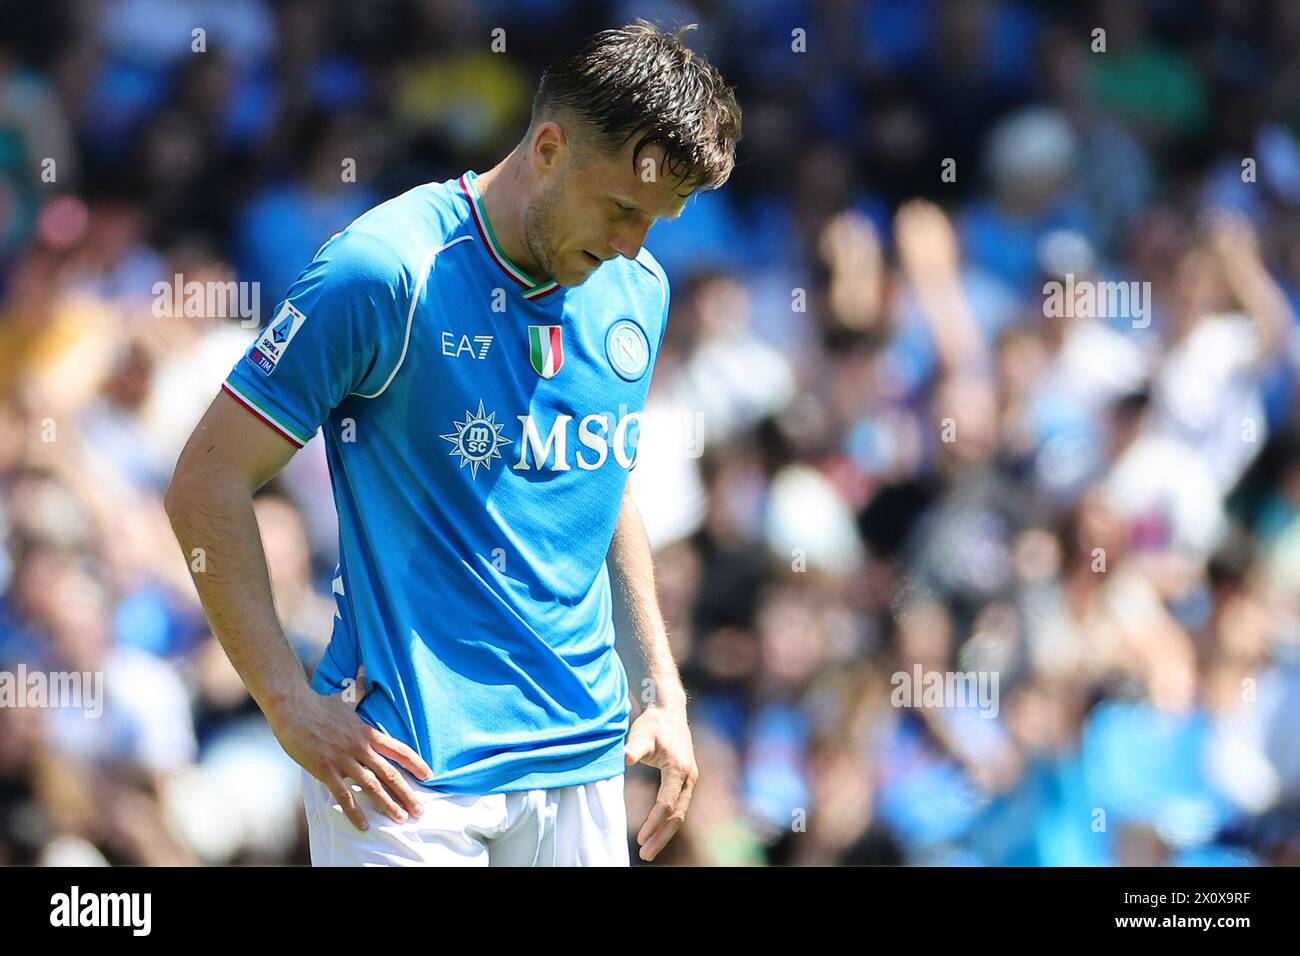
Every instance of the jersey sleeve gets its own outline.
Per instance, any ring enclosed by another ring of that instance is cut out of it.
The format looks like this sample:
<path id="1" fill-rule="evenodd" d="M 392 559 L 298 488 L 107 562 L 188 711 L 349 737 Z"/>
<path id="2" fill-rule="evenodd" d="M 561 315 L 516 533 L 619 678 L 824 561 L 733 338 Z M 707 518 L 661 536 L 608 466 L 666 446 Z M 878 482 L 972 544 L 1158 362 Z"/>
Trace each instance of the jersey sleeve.
<path id="1" fill-rule="evenodd" d="M 652 304 L 660 307 L 660 326 L 657 346 L 654 355 L 656 362 L 666 333 L 670 308 L 671 294 L 668 276 L 661 263 L 650 252 L 648 248 L 643 248 L 638 260 L 656 281 L 648 286 L 646 295 Z"/>
<path id="2" fill-rule="evenodd" d="M 671 295 L 670 288 L 666 275 L 664 275 L 662 280 L 663 288 L 663 309 L 661 321 L 661 327 L 659 339 L 655 354 L 656 362 L 660 354 L 667 329 Z"/>
<path id="3" fill-rule="evenodd" d="M 661 324 L 657 343 L 653 357 L 656 365 L 662 349 L 662 345 L 666 334 L 671 297 L 670 286 L 666 273 L 658 261 L 647 255 L 653 265 L 651 271 L 658 280 L 658 284 L 661 290 L 662 302 Z M 633 458 L 629 472 L 635 470 L 639 456 Z M 653 377 L 653 367 L 649 374 Z"/>
<path id="4" fill-rule="evenodd" d="M 292 285 L 286 298 L 226 379 L 223 389 L 295 445 L 302 447 L 326 420 L 331 410 L 352 394 L 373 397 L 381 393 L 399 366 L 405 348 L 410 278 L 399 256 L 380 237 L 344 231 L 326 243 Z"/>

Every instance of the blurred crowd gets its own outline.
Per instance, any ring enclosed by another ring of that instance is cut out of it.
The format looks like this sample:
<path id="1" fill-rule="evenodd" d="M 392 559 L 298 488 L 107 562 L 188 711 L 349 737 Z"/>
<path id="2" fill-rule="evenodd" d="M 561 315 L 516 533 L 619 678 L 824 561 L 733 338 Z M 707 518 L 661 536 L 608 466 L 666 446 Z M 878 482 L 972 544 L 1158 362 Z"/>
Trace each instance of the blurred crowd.
<path id="1" fill-rule="evenodd" d="M 539 70 L 577 37 L 636 18 L 701 25 L 689 38 L 737 86 L 746 126 L 733 181 L 652 230 L 647 243 L 674 281 L 673 307 L 632 483 L 654 545 L 662 607 L 687 688 L 701 777 L 685 828 L 658 860 L 668 865 L 1262 865 L 1300 863 L 1300 332 L 1300 93 L 1300 5 L 1280 0 L 1093 0 L 1071 6 L 1016 0 L 480 0 L 55 0 L 0 8 L 0 667 L 104 673 L 103 714 L 0 705 L 0 864 L 305 863 L 299 780 L 207 627 L 160 501 L 183 442 L 257 329 L 235 315 L 159 315 L 156 282 L 258 282 L 264 318 L 324 240 L 374 203 L 414 185 L 491 167 L 522 135 Z M 318 437 L 257 498 L 279 617 L 308 669 L 329 639 L 337 532 L 323 449 Z M 994 675 L 995 697 L 900 706 L 897 688 L 918 673 Z M 1050 286 L 1129 289 L 1116 307 L 1051 306 Z M 636 768 L 628 777 L 629 824 L 636 829 L 653 801 L 657 774 Z M 636 649 L 620 646 L 640 706 Z"/>

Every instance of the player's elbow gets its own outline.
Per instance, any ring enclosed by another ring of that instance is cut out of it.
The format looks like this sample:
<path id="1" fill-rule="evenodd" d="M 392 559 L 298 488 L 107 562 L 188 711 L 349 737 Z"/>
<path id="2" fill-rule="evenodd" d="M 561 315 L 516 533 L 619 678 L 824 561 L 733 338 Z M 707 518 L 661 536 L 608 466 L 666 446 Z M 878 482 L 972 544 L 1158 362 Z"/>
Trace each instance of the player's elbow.
<path id="1" fill-rule="evenodd" d="M 241 506 L 252 498 L 256 490 L 275 472 L 267 467 L 255 468 L 255 463 L 242 457 L 223 454 L 210 444 L 210 437 L 200 441 L 192 440 L 182 452 L 163 496 L 163 507 L 173 527 L 197 509 L 220 510 Z"/>
<path id="2" fill-rule="evenodd" d="M 188 467 L 183 455 L 176 467 L 164 493 L 163 500 L 164 511 L 174 526 L 180 517 L 190 511 L 197 496 L 197 482 L 194 477 L 192 469 Z"/>
<path id="3" fill-rule="evenodd" d="M 196 505 L 212 498 L 215 492 L 220 490 L 217 486 L 221 480 L 221 473 L 212 467 L 202 465 L 196 461 L 189 447 L 180 456 L 163 496 L 164 510 L 174 526 L 180 518 L 192 512 Z"/>

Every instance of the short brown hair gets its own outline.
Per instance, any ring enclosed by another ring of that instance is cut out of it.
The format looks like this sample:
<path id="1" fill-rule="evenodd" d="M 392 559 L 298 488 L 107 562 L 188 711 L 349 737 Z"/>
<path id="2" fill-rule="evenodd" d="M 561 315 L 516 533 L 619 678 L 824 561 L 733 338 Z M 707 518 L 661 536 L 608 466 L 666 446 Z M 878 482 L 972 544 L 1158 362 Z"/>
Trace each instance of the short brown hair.
<path id="1" fill-rule="evenodd" d="M 577 117 L 596 137 L 599 145 L 614 152 L 639 133 L 633 159 L 652 143 L 665 149 L 665 172 L 693 188 L 712 189 L 724 184 L 733 170 L 735 145 L 741 134 L 741 113 L 732 88 L 727 86 L 718 70 L 684 44 L 682 36 L 693 24 L 670 34 L 641 19 L 621 28 L 601 31 L 585 39 L 544 70 L 533 104 L 531 129 L 557 114 Z"/>

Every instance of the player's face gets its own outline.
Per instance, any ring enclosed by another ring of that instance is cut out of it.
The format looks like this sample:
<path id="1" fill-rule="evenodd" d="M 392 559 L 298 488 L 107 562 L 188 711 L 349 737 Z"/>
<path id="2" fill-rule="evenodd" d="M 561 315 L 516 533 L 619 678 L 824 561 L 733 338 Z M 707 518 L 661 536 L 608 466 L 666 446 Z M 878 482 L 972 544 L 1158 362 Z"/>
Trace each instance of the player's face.
<path id="1" fill-rule="evenodd" d="M 656 220 L 676 218 L 681 213 L 690 191 L 673 177 L 662 173 L 663 150 L 657 146 L 645 148 L 633 161 L 634 140 L 616 154 L 592 155 L 575 164 L 571 154 L 548 175 L 524 215 L 524 232 L 529 251 L 549 276 L 563 286 L 579 286 L 602 262 L 620 255 L 635 259 L 650 227 Z"/>

